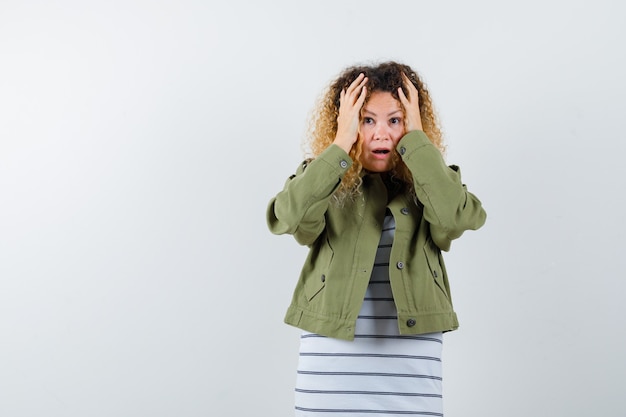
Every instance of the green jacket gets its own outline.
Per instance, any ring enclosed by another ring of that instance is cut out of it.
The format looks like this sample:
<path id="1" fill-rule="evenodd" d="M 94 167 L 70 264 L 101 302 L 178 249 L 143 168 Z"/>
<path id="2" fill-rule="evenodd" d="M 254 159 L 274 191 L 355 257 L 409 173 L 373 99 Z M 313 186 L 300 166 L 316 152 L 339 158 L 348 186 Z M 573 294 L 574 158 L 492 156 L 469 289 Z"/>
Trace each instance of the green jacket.
<path id="1" fill-rule="evenodd" d="M 302 164 L 295 174 L 288 179 L 283 190 L 270 201 L 267 211 L 267 220 L 270 231 L 276 234 L 292 234 L 300 244 L 308 245 L 310 249 L 285 318 L 285 322 L 308 331 L 331 337 L 353 340 L 356 321 L 372 271 L 386 208 L 392 213 L 396 226 L 389 267 L 390 282 L 398 314 L 399 334 L 417 334 L 457 329 L 458 323 L 452 304 L 449 282 L 441 252 L 450 250 L 451 240 L 460 237 L 465 230 L 476 230 L 484 224 L 486 215 L 479 200 L 462 184 L 458 167 L 446 165 L 439 151 L 422 131 L 411 131 L 400 140 L 396 149 L 412 173 L 417 201 L 405 193 L 400 193 L 388 202 L 387 189 L 379 173 L 363 176 L 362 195 L 340 206 L 331 198 L 353 161 L 339 146 L 332 145 L 311 162 Z"/>

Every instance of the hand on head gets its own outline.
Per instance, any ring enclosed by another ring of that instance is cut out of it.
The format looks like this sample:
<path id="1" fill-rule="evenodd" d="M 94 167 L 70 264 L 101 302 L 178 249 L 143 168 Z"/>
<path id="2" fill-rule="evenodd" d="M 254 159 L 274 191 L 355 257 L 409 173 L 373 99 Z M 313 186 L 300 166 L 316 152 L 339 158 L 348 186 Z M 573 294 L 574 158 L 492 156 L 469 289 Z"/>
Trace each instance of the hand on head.
<path id="1" fill-rule="evenodd" d="M 405 119 L 406 132 L 417 130 L 423 130 L 420 113 L 418 89 L 415 86 L 403 72 L 402 76 L 404 81 L 404 85 L 408 93 L 408 98 L 404 93 L 401 87 L 398 88 L 398 94 L 401 103 L 404 108 L 406 114 Z"/>
<path id="2" fill-rule="evenodd" d="M 334 142 L 348 153 L 358 138 L 358 131 L 360 120 L 360 112 L 366 97 L 367 91 L 366 85 L 368 78 L 361 73 L 351 84 L 348 88 L 341 91 L 340 96 L 340 103 L 339 114 L 337 118 L 338 129 Z"/>

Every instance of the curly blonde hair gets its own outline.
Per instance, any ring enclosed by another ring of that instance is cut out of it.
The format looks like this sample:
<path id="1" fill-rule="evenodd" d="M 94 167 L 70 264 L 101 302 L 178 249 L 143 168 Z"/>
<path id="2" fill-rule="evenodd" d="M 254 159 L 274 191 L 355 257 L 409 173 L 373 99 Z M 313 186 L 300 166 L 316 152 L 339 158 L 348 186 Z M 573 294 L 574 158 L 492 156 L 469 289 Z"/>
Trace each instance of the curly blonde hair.
<path id="1" fill-rule="evenodd" d="M 420 114 L 424 132 L 435 146 L 444 154 L 445 150 L 441 129 L 428 90 L 416 72 L 410 66 L 390 61 L 373 66 L 353 66 L 344 70 L 322 93 L 309 117 L 308 128 L 305 143 L 308 147 L 309 157 L 315 158 L 333 143 L 338 128 L 337 119 L 339 113 L 340 95 L 341 91 L 348 88 L 361 72 L 368 77 L 366 103 L 373 92 L 389 92 L 399 102 L 398 87 L 402 88 L 404 93 L 408 96 L 408 92 L 403 84 L 402 74 L 405 74 L 417 89 L 420 107 Z M 346 198 L 353 198 L 359 195 L 363 168 L 360 162 L 361 148 L 361 142 L 359 139 L 352 148 L 349 154 L 354 163 L 345 175 L 335 195 L 337 201 L 342 201 Z M 390 173 L 392 178 L 396 178 L 407 185 L 411 193 L 414 194 L 412 176 L 405 164 L 397 157 L 398 162 Z M 401 105 L 404 114 L 406 109 Z"/>

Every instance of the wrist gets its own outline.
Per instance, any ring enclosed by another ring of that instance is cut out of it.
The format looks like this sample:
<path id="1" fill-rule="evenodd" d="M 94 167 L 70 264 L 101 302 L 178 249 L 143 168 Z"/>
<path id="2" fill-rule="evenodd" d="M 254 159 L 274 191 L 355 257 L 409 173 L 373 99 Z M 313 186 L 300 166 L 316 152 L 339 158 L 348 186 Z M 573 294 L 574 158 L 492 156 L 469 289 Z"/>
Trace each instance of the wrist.
<path id="1" fill-rule="evenodd" d="M 410 123 L 407 126 L 407 133 L 410 131 L 414 131 L 416 130 L 423 131 L 423 127 L 421 121 L 421 120 L 416 122 Z"/>
<path id="2" fill-rule="evenodd" d="M 333 142 L 333 143 L 341 148 L 348 154 L 349 154 L 351 150 L 354 143 L 354 141 L 352 140 L 348 140 L 343 137 L 337 136 Z"/>

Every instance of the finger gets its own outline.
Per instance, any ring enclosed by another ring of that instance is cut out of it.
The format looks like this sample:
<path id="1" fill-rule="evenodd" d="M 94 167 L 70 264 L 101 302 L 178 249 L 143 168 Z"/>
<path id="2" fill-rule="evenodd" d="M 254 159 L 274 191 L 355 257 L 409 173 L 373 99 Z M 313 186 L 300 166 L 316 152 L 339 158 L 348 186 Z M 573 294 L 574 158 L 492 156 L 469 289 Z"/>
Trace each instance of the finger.
<path id="1" fill-rule="evenodd" d="M 367 93 L 367 87 L 363 86 L 360 94 L 356 102 L 355 101 L 355 106 L 360 110 L 365 100 Z"/>
<path id="2" fill-rule="evenodd" d="M 401 103 L 405 108 L 409 105 L 409 101 L 405 94 L 404 93 L 403 89 L 400 87 L 398 87 L 398 95 L 400 99 Z"/>
<path id="3" fill-rule="evenodd" d="M 367 77 L 362 73 L 360 73 L 357 77 L 351 84 L 348 88 L 347 91 L 348 94 L 351 94 L 356 91 L 359 91 L 360 88 L 364 86 L 367 81 Z"/>
<path id="4" fill-rule="evenodd" d="M 408 92 L 408 97 L 411 102 L 414 97 L 418 97 L 418 92 L 416 87 L 405 73 L 402 73 L 403 78 L 405 86 Z"/>
<path id="5" fill-rule="evenodd" d="M 407 76 L 403 73 L 402 75 L 403 81 L 404 86 L 407 92 L 408 97 L 406 98 L 410 100 L 411 96 L 412 96 L 412 92 L 410 88 L 410 85 L 411 83 Z"/>
<path id="6" fill-rule="evenodd" d="M 360 73 L 353 81 L 350 85 L 348 89 L 348 90 L 356 88 L 357 85 L 361 83 L 364 78 L 364 74 L 362 73 Z"/>
<path id="7" fill-rule="evenodd" d="M 361 97 L 363 97 L 362 103 L 365 95 L 364 91 L 366 91 L 365 85 L 367 81 L 367 78 L 364 78 L 354 89 L 347 91 L 345 95 L 345 99 L 346 103 L 349 103 L 354 106 Z"/>

